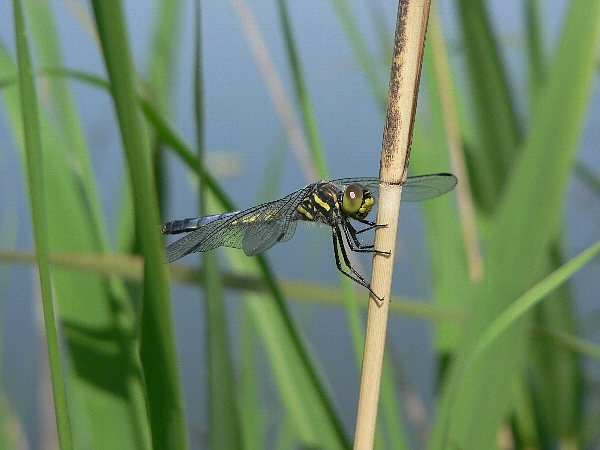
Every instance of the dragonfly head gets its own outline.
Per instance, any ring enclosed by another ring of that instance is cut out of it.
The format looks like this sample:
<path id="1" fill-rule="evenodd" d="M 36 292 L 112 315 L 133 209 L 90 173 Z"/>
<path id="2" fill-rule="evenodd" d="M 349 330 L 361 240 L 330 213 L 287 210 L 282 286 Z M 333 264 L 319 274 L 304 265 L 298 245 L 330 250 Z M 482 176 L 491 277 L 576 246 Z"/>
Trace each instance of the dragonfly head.
<path id="1" fill-rule="evenodd" d="M 345 189 L 342 204 L 342 210 L 349 216 L 354 219 L 362 220 L 367 216 L 375 202 L 375 200 L 369 190 L 364 185 L 356 184 L 351 184 Z"/>

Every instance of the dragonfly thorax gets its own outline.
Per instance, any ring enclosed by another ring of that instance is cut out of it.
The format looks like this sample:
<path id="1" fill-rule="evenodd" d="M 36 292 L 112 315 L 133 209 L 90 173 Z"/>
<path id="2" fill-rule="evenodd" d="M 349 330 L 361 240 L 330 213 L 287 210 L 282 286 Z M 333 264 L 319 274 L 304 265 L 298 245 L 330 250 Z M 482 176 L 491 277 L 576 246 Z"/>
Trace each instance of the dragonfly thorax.
<path id="1" fill-rule="evenodd" d="M 332 226 L 336 226 L 341 220 L 341 205 L 340 200 L 343 194 L 342 192 L 330 183 L 324 182 L 314 183 L 314 186 L 300 203 L 297 208 L 297 213 L 300 219 L 306 221 L 323 223 Z"/>

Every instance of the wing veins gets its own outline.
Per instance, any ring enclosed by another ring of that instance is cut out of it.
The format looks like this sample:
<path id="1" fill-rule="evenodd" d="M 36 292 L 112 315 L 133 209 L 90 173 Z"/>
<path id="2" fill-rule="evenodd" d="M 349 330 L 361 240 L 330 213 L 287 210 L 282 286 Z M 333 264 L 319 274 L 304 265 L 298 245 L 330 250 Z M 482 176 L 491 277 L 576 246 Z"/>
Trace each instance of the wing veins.
<path id="1" fill-rule="evenodd" d="M 295 229 L 289 229 L 296 207 L 312 188 L 312 184 L 280 199 L 252 207 L 233 215 L 229 215 L 209 222 L 169 245 L 166 250 L 167 260 L 172 262 L 194 252 L 207 251 L 222 246 L 237 248 L 243 248 L 246 254 L 252 255 L 266 250 L 278 242 L 288 240 L 293 236 Z M 245 243 L 246 235 L 250 241 Z"/>

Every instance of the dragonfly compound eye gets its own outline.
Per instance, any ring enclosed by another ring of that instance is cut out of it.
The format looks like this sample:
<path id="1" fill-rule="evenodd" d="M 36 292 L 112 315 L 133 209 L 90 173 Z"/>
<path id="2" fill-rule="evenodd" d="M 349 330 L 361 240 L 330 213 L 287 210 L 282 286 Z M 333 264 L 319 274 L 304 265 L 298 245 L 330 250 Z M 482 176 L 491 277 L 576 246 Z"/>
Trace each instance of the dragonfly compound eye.
<path id="1" fill-rule="evenodd" d="M 364 219 L 368 214 L 374 204 L 374 200 L 369 190 L 365 187 L 359 184 L 350 184 L 345 190 L 342 202 L 342 208 L 346 214 L 355 219 Z"/>

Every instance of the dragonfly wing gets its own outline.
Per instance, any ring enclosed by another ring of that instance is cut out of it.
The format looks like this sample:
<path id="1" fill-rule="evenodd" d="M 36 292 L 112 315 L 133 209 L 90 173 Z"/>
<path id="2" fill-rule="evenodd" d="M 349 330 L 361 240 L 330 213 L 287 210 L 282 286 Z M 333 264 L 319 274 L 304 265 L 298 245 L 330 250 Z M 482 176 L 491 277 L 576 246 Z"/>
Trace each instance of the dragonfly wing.
<path id="1" fill-rule="evenodd" d="M 296 229 L 297 221 L 291 221 L 289 224 L 285 233 L 279 241 L 280 242 L 285 242 L 291 239 L 295 233 Z"/>
<path id="2" fill-rule="evenodd" d="M 446 173 L 442 173 L 411 177 L 408 177 L 403 186 L 402 201 L 413 202 L 427 200 L 441 195 L 453 189 L 457 185 L 457 180 L 454 175 Z M 379 187 L 379 178 L 345 178 L 331 181 L 343 191 L 347 186 L 353 183 L 358 183 L 367 187 L 373 195 L 377 196 Z"/>
<path id="3" fill-rule="evenodd" d="M 379 179 L 372 177 L 359 177 L 355 178 L 346 178 L 331 180 L 330 183 L 334 184 L 337 188 L 344 192 L 347 187 L 351 184 L 358 183 L 368 187 L 371 192 L 377 194 L 379 187 Z"/>
<path id="4" fill-rule="evenodd" d="M 234 214 L 226 214 L 201 226 L 167 247 L 166 252 L 168 262 L 173 262 L 191 253 L 207 251 L 223 246 L 243 249 L 248 256 L 252 256 L 268 249 L 277 243 L 289 240 L 293 235 L 296 227 L 293 216 L 299 203 L 303 200 L 309 190 L 308 186 L 279 200 L 256 206 Z"/>
<path id="5" fill-rule="evenodd" d="M 402 201 L 413 202 L 427 200 L 441 195 L 453 189 L 457 183 L 457 179 L 454 175 L 445 173 L 435 174 L 412 177 L 407 178 L 403 186 L 402 195 Z"/>
<path id="6" fill-rule="evenodd" d="M 277 243 L 289 240 L 295 232 L 296 226 L 296 222 L 289 222 L 287 226 L 281 223 L 277 223 L 269 224 L 269 226 L 249 226 L 246 231 L 242 241 L 242 248 L 247 256 L 253 256 L 267 250 Z"/>
<path id="7" fill-rule="evenodd" d="M 242 227 L 233 227 L 227 223 L 233 219 L 229 218 L 224 218 L 212 221 L 191 232 L 182 238 L 167 246 L 166 250 L 166 254 L 168 262 L 172 262 L 192 253 L 211 250 L 220 246 L 226 246 L 240 248 L 243 235 Z"/>
<path id="8" fill-rule="evenodd" d="M 188 234 L 182 238 L 174 242 L 167 246 L 165 251 L 167 260 L 170 263 L 175 261 L 189 254 L 194 252 L 193 248 L 202 240 L 202 230 L 197 230 Z"/>
<path id="9" fill-rule="evenodd" d="M 245 219 L 249 224 L 245 231 L 242 243 L 242 247 L 246 255 L 252 256 L 265 251 L 277 243 L 288 241 L 294 234 L 296 229 L 295 214 L 298 206 L 310 190 L 309 185 L 307 187 L 291 194 L 277 201 L 265 204 L 261 211 L 253 216 L 249 216 Z"/>

